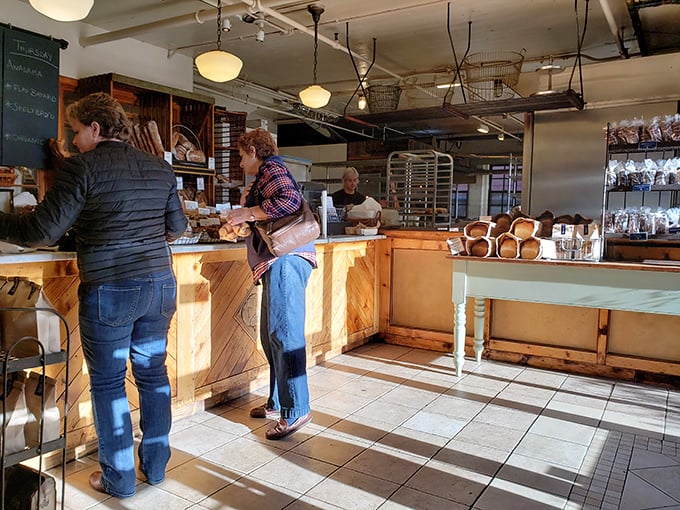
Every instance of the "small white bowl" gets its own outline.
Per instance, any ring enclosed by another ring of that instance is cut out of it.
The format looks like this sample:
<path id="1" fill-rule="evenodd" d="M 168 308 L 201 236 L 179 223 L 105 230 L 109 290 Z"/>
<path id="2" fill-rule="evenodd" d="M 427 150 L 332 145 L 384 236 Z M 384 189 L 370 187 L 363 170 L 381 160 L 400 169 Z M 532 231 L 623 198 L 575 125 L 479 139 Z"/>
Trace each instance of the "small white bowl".
<path id="1" fill-rule="evenodd" d="M 378 227 L 368 227 L 364 228 L 359 228 L 357 229 L 359 234 L 365 236 L 377 235 L 378 231 Z"/>

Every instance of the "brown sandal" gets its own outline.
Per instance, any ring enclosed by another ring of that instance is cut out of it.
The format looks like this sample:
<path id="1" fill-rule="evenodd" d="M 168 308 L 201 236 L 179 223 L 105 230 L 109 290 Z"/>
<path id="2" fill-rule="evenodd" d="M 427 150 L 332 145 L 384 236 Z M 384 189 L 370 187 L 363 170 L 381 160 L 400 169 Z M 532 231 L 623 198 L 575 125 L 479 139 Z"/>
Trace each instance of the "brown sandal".
<path id="1" fill-rule="evenodd" d="M 278 440 L 284 438 L 308 424 L 312 419 L 311 413 L 309 413 L 296 419 L 291 426 L 286 419 L 282 418 L 277 422 L 275 426 L 266 431 L 266 438 L 272 440 Z"/>

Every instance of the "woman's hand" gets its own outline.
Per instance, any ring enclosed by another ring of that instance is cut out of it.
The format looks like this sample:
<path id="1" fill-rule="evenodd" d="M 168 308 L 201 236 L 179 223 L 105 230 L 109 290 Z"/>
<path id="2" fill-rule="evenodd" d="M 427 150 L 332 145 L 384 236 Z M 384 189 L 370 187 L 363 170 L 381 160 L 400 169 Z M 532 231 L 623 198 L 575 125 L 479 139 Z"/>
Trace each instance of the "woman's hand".
<path id="1" fill-rule="evenodd" d="M 250 221 L 253 213 L 251 208 L 240 207 L 242 208 L 232 209 L 227 218 L 227 223 L 232 226 L 239 225 L 248 221 Z"/>

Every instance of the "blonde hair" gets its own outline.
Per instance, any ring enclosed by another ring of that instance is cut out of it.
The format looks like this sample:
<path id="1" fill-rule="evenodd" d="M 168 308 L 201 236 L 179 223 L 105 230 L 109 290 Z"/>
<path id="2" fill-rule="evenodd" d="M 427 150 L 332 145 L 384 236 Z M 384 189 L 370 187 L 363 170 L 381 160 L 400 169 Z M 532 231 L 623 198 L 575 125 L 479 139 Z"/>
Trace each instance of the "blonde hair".
<path id="1" fill-rule="evenodd" d="M 343 174 L 343 180 L 357 178 L 359 177 L 359 174 L 355 167 L 347 167 Z"/>

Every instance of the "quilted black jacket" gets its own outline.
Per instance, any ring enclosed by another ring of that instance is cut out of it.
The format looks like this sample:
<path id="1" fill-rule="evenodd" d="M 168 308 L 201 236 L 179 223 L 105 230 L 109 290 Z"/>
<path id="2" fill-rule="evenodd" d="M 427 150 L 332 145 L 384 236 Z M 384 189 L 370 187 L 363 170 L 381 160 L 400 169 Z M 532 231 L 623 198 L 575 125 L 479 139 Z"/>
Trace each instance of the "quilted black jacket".
<path id="1" fill-rule="evenodd" d="M 34 247 L 54 245 L 72 226 L 76 241 L 81 282 L 97 283 L 149 274 L 171 267 L 171 257 L 167 239 L 178 237 L 185 231 L 187 224 L 176 190 L 176 179 L 171 167 L 165 161 L 122 142 L 100 142 L 94 150 L 67 159 L 56 177 L 55 182 L 33 213 L 25 215 L 0 214 L 0 238 L 19 245 Z"/>

